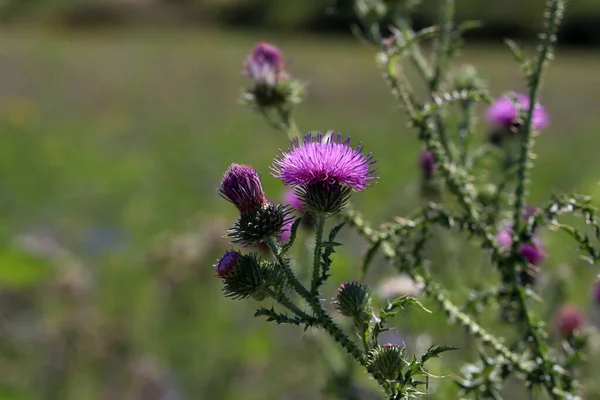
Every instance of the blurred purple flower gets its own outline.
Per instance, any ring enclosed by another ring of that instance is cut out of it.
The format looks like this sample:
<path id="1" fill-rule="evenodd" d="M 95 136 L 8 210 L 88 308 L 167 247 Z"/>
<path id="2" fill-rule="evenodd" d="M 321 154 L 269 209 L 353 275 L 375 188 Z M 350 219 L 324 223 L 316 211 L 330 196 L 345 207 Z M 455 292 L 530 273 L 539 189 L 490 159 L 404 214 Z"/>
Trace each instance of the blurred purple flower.
<path id="1" fill-rule="evenodd" d="M 362 154 L 363 147 L 359 144 L 355 149 L 349 146 L 350 138 L 342 142 L 342 134 L 338 132 L 337 137 L 331 136 L 326 141 L 322 141 L 322 134 L 318 133 L 317 139 L 313 141 L 312 133 L 308 133 L 301 144 L 299 137 L 286 154 L 286 152 L 281 151 L 281 155 L 276 158 L 272 167 L 272 176 L 281 179 L 286 186 L 310 186 L 319 184 L 325 187 L 342 186 L 348 186 L 357 191 L 363 190 L 377 179 L 374 175 L 378 172 L 370 167 L 374 164 L 371 154 Z"/>
<path id="2" fill-rule="evenodd" d="M 514 96 L 508 95 L 498 98 L 487 110 L 487 119 L 492 123 L 507 129 L 518 125 L 520 121 L 520 112 L 528 109 L 530 105 L 530 100 L 528 96 L 522 93 L 514 93 Z M 533 129 L 538 130 L 545 129 L 549 123 L 549 116 L 544 107 L 538 103 L 534 109 L 532 121 Z"/>
<path id="3" fill-rule="evenodd" d="M 287 204 L 291 206 L 296 210 L 300 212 L 302 212 L 303 208 L 303 204 L 301 200 L 298 196 L 293 188 L 290 188 L 285 191 L 283 195 L 283 199 L 282 200 L 284 204 Z"/>
<path id="4" fill-rule="evenodd" d="M 281 52 L 276 46 L 266 42 L 258 42 L 255 46 L 252 52 L 247 58 L 245 62 L 245 67 L 244 74 L 258 84 L 269 86 L 275 86 L 278 80 L 289 76 L 284 71 L 284 65 Z"/>
<path id="5" fill-rule="evenodd" d="M 288 220 L 286 224 L 283 226 L 281 231 L 279 235 L 279 242 L 286 242 L 290 239 L 291 235 L 291 228 L 293 224 L 294 220 Z"/>
<path id="6" fill-rule="evenodd" d="M 533 244 L 526 243 L 521 245 L 520 254 L 530 263 L 534 265 L 538 265 L 546 258 L 546 254 L 541 241 L 539 238 L 533 238 Z"/>
<path id="7" fill-rule="evenodd" d="M 252 210 L 257 210 L 264 207 L 268 202 L 264 194 L 259 175 L 251 166 L 236 164 L 232 164 L 226 172 L 221 182 L 219 192 L 223 197 L 235 205 L 242 214 Z"/>
<path id="8" fill-rule="evenodd" d="M 522 244 L 519 251 L 522 257 L 524 257 L 530 264 L 539 265 L 546 257 L 545 250 L 541 241 L 538 237 L 534 237 L 531 243 L 526 243 Z M 509 251 L 513 243 L 512 234 L 512 229 L 510 226 L 504 225 L 497 234 L 495 239 L 498 246 L 504 250 Z"/>
<path id="9" fill-rule="evenodd" d="M 584 315 L 582 311 L 577 306 L 570 304 L 565 304 L 559 308 L 556 314 L 555 325 L 557 331 L 563 336 L 568 338 L 572 336 L 577 330 L 581 329 L 584 323 Z"/>
<path id="10" fill-rule="evenodd" d="M 509 250 L 512 245 L 512 229 L 508 226 L 503 226 L 496 236 L 496 242 L 498 246 L 505 250 Z"/>
<path id="11" fill-rule="evenodd" d="M 600 274 L 596 279 L 595 283 L 594 283 L 592 292 L 593 300 L 594 301 L 596 305 L 600 306 Z"/>
<path id="12" fill-rule="evenodd" d="M 421 169 L 423 175 L 426 180 L 431 179 L 431 178 L 436 170 L 436 166 L 435 159 L 432 153 L 428 151 L 421 152 L 421 155 L 419 161 Z"/>

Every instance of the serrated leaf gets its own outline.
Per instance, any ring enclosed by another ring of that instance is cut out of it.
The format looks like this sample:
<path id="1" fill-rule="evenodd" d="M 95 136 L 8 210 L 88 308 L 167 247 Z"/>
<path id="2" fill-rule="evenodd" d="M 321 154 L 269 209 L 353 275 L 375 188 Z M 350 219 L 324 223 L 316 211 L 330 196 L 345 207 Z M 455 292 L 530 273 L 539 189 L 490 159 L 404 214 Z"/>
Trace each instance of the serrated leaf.
<path id="1" fill-rule="evenodd" d="M 532 61 L 528 57 L 520 47 L 517 43 L 509 39 L 505 39 L 504 43 L 506 43 L 518 64 L 525 75 L 526 79 L 529 80 L 532 75 L 534 70 Z"/>
<path id="2" fill-rule="evenodd" d="M 416 307 L 428 313 L 432 313 L 420 302 L 414 298 L 407 296 L 402 296 L 388 303 L 384 309 L 380 313 L 380 318 L 383 320 L 396 314 L 397 310 L 402 308 L 406 305 L 411 305 Z"/>
<path id="3" fill-rule="evenodd" d="M 303 323 L 309 323 L 300 317 L 290 317 L 286 314 L 281 313 L 277 313 L 273 308 L 269 309 L 262 307 L 257 309 L 254 315 L 256 317 L 263 316 L 267 316 L 267 322 L 275 322 L 278 324 L 288 324 L 299 325 Z"/>
<path id="4" fill-rule="evenodd" d="M 290 237 L 287 243 L 283 246 L 281 250 L 282 254 L 286 254 L 293 245 L 296 239 L 298 229 L 302 220 L 302 217 L 298 217 L 294 222 L 290 230 Z"/>
<path id="5" fill-rule="evenodd" d="M 361 282 L 365 280 L 370 265 L 374 257 L 381 246 L 383 240 L 379 240 L 373 243 L 368 250 L 363 260 L 360 277 Z"/>
<path id="6" fill-rule="evenodd" d="M 0 287 L 23 288 L 33 286 L 42 282 L 51 276 L 54 271 L 54 269 L 50 261 L 30 253 L 19 250 L 15 248 L 5 248 L 0 250 Z"/>
<path id="7" fill-rule="evenodd" d="M 458 347 L 443 345 L 435 346 L 437 345 L 432 345 L 427 351 L 421 358 L 421 363 L 423 364 L 427 361 L 432 358 L 439 357 L 440 354 L 444 352 L 456 350 L 460 349 Z"/>

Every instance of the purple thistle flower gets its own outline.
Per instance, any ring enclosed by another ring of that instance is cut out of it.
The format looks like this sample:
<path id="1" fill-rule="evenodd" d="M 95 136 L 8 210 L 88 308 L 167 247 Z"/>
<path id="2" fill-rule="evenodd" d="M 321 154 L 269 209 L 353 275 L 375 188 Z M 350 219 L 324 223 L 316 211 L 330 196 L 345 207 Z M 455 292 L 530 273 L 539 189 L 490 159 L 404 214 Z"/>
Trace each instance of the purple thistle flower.
<path id="1" fill-rule="evenodd" d="M 526 243 L 521 245 L 520 254 L 531 264 L 535 265 L 539 265 L 546 258 L 546 254 L 541 241 L 539 238 L 533 238 L 533 244 Z"/>
<path id="2" fill-rule="evenodd" d="M 508 95 L 498 98 L 487 110 L 487 119 L 494 124 L 507 129 L 518 125 L 520 121 L 520 112 L 528 110 L 530 104 L 530 100 L 528 96 L 522 93 L 514 93 L 514 96 Z M 549 123 L 549 115 L 543 106 L 538 103 L 534 109 L 532 121 L 533 129 L 538 130 L 545 129 Z"/>
<path id="3" fill-rule="evenodd" d="M 419 161 L 421 169 L 423 175 L 426 180 L 431 179 L 431 178 L 436 170 L 436 166 L 435 159 L 432 153 L 428 151 L 421 152 L 421 155 Z"/>
<path id="4" fill-rule="evenodd" d="M 298 211 L 302 212 L 303 210 L 303 205 L 302 201 L 298 196 L 295 191 L 296 190 L 289 188 L 291 189 L 286 190 L 283 195 L 283 203 L 291 206 Z"/>
<path id="5" fill-rule="evenodd" d="M 354 149 L 349 146 L 350 136 L 342 143 L 342 134 L 333 135 L 324 142 L 319 132 L 315 142 L 311 133 L 310 133 L 305 136 L 302 145 L 298 137 L 296 143 L 292 142 L 292 146 L 287 153 L 280 150 L 281 155 L 276 158 L 272 167 L 272 176 L 281 179 L 286 186 L 310 186 L 318 184 L 324 187 L 347 186 L 356 191 L 363 190 L 377 179 L 375 175 L 377 171 L 370 168 L 374 163 L 371 154 L 363 154 L 361 143 Z"/>
<path id="6" fill-rule="evenodd" d="M 546 254 L 542 242 L 538 237 L 534 237 L 531 244 L 527 243 L 522 244 L 519 250 L 521 256 L 531 264 L 534 265 L 538 265 L 545 260 Z M 506 251 L 509 251 L 513 243 L 512 232 L 512 227 L 504 225 L 500 230 L 496 236 L 496 242 L 498 246 Z"/>
<path id="7" fill-rule="evenodd" d="M 512 239 L 512 229 L 508 226 L 503 226 L 496 236 L 496 242 L 498 246 L 505 250 L 509 250 L 512 245 L 513 240 Z"/>
<path id="8" fill-rule="evenodd" d="M 227 251 L 218 262 L 216 269 L 217 276 L 223 279 L 225 279 L 230 276 L 234 269 L 238 266 L 240 262 L 242 257 L 240 253 L 235 251 Z"/>
<path id="9" fill-rule="evenodd" d="M 250 78 L 256 83 L 268 86 L 275 86 L 279 79 L 289 77 L 284 71 L 284 65 L 281 52 L 277 47 L 266 42 L 258 42 L 255 46 L 252 52 L 247 58 L 245 64 L 245 69 L 244 74 Z"/>
<path id="10" fill-rule="evenodd" d="M 565 304 L 559 308 L 556 315 L 555 326 L 558 332 L 562 335 L 567 338 L 571 337 L 574 333 L 582 327 L 584 323 L 584 317 L 583 313 L 577 306 L 570 304 Z"/>
<path id="11" fill-rule="evenodd" d="M 219 192 L 223 197 L 235 205 L 242 214 L 246 213 L 253 210 L 258 210 L 269 204 L 264 194 L 259 175 L 251 166 L 236 164 L 232 164 L 226 172 L 221 182 Z"/>

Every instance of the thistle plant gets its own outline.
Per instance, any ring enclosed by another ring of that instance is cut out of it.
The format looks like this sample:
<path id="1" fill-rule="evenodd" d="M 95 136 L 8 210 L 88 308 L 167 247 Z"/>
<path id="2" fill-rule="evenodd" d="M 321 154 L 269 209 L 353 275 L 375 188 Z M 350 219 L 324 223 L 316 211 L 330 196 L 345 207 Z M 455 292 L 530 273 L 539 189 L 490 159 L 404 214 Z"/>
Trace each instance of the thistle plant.
<path id="1" fill-rule="evenodd" d="M 528 187 L 533 166 L 535 137 L 549 125 L 549 114 L 539 100 L 544 74 L 551 60 L 566 0 L 547 0 L 538 50 L 530 57 L 513 41 L 506 42 L 525 78 L 527 92 L 507 90 L 494 100 L 474 66 L 456 67 L 455 60 L 465 32 L 477 27 L 477 23 L 454 21 L 455 0 L 440 0 L 440 22 L 435 26 L 415 31 L 411 19 L 419 1 L 339 0 L 333 6 L 337 12 L 353 15 L 353 31 L 376 52 L 376 64 L 422 145 L 422 153 L 415 156 L 421 171 L 424 205 L 411 215 L 396 218 L 375 228 L 350 203 L 350 197 L 378 183 L 375 157 L 342 133 L 302 133 L 292 116 L 304 90 L 302 84 L 284 71 L 281 52 L 271 45 L 260 43 L 248 58 L 246 72 L 252 82 L 243 99 L 292 140 L 291 146 L 274 157 L 270 175 L 289 188 L 283 206 L 268 202 L 257 173 L 252 167 L 233 164 L 224 176 L 219 192 L 239 209 L 240 216 L 227 235 L 244 246 L 266 245 L 272 254 L 268 260 L 256 253 L 233 250 L 226 252 L 216 266 L 216 275 L 223 280 L 225 296 L 269 301 L 269 305 L 259 308 L 254 315 L 279 324 L 293 324 L 333 339 L 327 347 L 343 349 L 353 366 L 358 366 L 378 384 L 382 399 L 421 398 L 432 393 L 427 364 L 445 351 L 465 352 L 449 343 L 435 344 L 419 354 L 411 354 L 407 346 L 380 342 L 383 333 L 393 327 L 393 320 L 413 305 L 419 312 L 444 314 L 448 324 L 463 327 L 474 351 L 463 357 L 472 359 L 458 371 L 445 371 L 455 382 L 454 391 L 445 398 L 501 398 L 504 385 L 517 382 L 524 394 L 556 399 L 581 399 L 580 372 L 589 330 L 581 309 L 571 304 L 562 304 L 552 321 L 545 320 L 538 279 L 549 252 L 541 241 L 540 230 L 560 231 L 570 239 L 592 265 L 599 259 L 600 224 L 589 198 L 575 194 L 554 194 L 540 207 L 528 205 Z M 485 287 L 464 287 L 467 299 L 457 300 L 438 273 L 445 265 L 435 265 L 428 250 L 430 242 L 445 250 L 444 236 L 467 237 L 466 243 L 481 250 L 492 277 Z M 324 298 L 323 285 L 334 278 L 330 273 L 341 230 L 352 229 L 366 240 L 366 256 L 356 260 L 356 280 L 339 284 L 334 299 Z M 413 286 L 381 304 L 365 280 L 378 253 L 397 274 L 395 280 L 410 281 Z M 313 238 L 309 263 L 292 256 L 301 228 Z M 408 65 L 415 69 L 427 90 L 418 92 L 404 70 Z M 560 219 L 568 213 L 583 219 L 590 232 L 568 225 Z M 487 140 L 476 140 L 480 119 L 487 119 L 491 126 Z M 333 305 L 342 317 L 334 319 L 328 307 Z M 594 301 L 598 303 L 598 283 L 592 289 Z M 492 315 L 496 324 L 488 328 Z"/>

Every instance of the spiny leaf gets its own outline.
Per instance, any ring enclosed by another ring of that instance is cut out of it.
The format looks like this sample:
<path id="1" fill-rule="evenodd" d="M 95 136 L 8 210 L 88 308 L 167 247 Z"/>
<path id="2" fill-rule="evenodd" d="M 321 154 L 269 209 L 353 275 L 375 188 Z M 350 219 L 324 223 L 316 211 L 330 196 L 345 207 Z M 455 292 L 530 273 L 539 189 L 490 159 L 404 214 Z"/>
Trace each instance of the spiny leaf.
<path id="1" fill-rule="evenodd" d="M 331 256 L 335 251 L 335 247 L 341 246 L 341 243 L 335 242 L 335 238 L 344 226 L 346 222 L 343 222 L 332 228 L 330 232 L 328 237 L 328 241 L 321 243 L 321 245 L 324 249 L 321 256 L 321 275 L 317 287 L 318 287 L 325 283 L 329 276 L 329 271 L 332 261 Z"/>
<path id="2" fill-rule="evenodd" d="M 433 345 L 431 346 L 430 346 L 426 353 L 421 357 L 421 363 L 423 364 L 428 360 L 432 358 L 439 357 L 440 354 L 444 352 L 456 350 L 460 349 L 458 347 L 442 345 Z"/>
<path id="3" fill-rule="evenodd" d="M 384 309 L 380 313 L 380 318 L 383 320 L 392 316 L 395 315 L 398 309 L 403 309 L 405 305 L 411 305 L 415 306 L 428 313 L 432 312 L 422 305 L 419 301 L 414 298 L 407 296 L 402 296 L 388 303 Z"/>
<path id="4" fill-rule="evenodd" d="M 511 51 L 515 59 L 519 65 L 521 69 L 525 75 L 526 79 L 529 80 L 533 74 L 534 69 L 532 61 L 528 57 L 520 47 L 517 43 L 509 39 L 505 39 L 505 42 Z"/>
<path id="5" fill-rule="evenodd" d="M 293 245 L 295 241 L 297 234 L 298 229 L 302 220 L 302 217 L 298 217 L 294 222 L 291 228 L 290 233 L 290 237 L 287 243 L 283 246 L 281 250 L 282 254 L 286 254 Z"/>
<path id="6" fill-rule="evenodd" d="M 277 313 L 273 308 L 269 309 L 262 307 L 255 311 L 254 317 L 266 316 L 268 322 L 274 321 L 278 324 L 287 324 L 300 325 L 304 323 L 308 326 L 309 322 L 300 317 L 290 317 L 286 314 L 281 313 Z"/>

